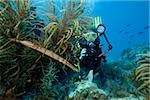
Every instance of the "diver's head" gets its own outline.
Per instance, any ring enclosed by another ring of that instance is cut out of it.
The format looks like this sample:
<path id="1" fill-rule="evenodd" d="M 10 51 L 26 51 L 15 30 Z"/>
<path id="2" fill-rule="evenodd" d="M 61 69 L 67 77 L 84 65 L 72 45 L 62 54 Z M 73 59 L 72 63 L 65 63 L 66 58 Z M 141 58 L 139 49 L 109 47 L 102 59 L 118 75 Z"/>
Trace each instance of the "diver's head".
<path id="1" fill-rule="evenodd" d="M 100 24 L 96 27 L 98 28 L 92 28 L 88 31 L 86 31 L 88 32 L 84 34 L 85 39 L 89 42 L 94 42 L 97 37 L 102 35 L 102 33 L 103 35 L 106 29 L 106 27 L 104 25 Z"/>
<path id="2" fill-rule="evenodd" d="M 89 31 L 83 35 L 85 39 L 89 42 L 94 42 L 97 37 L 97 33 L 92 31 Z"/>

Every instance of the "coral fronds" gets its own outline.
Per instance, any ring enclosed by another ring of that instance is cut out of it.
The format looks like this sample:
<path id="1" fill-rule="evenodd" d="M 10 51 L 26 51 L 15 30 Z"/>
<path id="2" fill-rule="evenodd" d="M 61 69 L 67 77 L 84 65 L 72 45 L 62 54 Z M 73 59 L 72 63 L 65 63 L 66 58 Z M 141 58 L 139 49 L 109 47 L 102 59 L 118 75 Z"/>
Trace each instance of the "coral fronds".
<path id="1" fill-rule="evenodd" d="M 33 42 L 26 41 L 22 41 L 14 39 L 12 39 L 10 40 L 14 42 L 21 43 L 23 45 L 33 49 L 39 52 L 41 52 L 41 53 L 46 55 L 64 64 L 65 65 L 66 65 L 73 70 L 78 72 L 79 70 L 71 64 L 66 60 L 55 53 L 51 51 L 41 47 L 37 45 L 32 43 Z"/>
<path id="2" fill-rule="evenodd" d="M 36 14 L 35 10 L 31 10 L 33 6 L 32 7 L 32 3 L 31 0 L 1 0 L 0 3 L 0 34 L 1 34 L 7 37 L 12 38 L 22 38 L 26 36 L 27 35 L 29 36 L 28 32 L 31 33 L 34 29 L 38 29 L 35 27 L 29 27 L 29 25 L 33 25 L 34 22 L 32 22 L 37 20 L 35 20 L 36 18 Z"/>
<path id="3" fill-rule="evenodd" d="M 46 10 L 45 14 L 48 20 L 47 22 L 48 22 L 46 26 L 43 29 L 44 33 L 42 34 L 41 43 L 42 47 L 43 47 L 52 51 L 68 60 L 69 62 L 78 64 L 77 56 L 70 56 L 70 54 L 73 54 L 73 51 L 79 51 L 76 45 L 78 44 L 76 43 L 72 43 L 75 42 L 70 39 L 75 39 L 73 40 L 77 41 L 80 39 L 75 37 L 81 37 L 85 30 L 88 30 L 92 20 L 91 19 L 85 12 L 88 9 L 85 9 L 85 0 L 65 0 L 65 2 L 61 2 L 61 1 L 56 3 L 54 0 L 50 0 L 47 3 L 49 9 L 47 10 Z M 73 55 L 78 55 L 76 54 L 80 52 L 75 52 L 77 53 Z M 60 5 L 57 4 L 61 3 L 60 4 Z"/>
<path id="4" fill-rule="evenodd" d="M 65 2 L 61 2 L 61 8 L 63 11 L 58 14 L 62 15 L 60 16 L 55 13 L 56 11 L 57 6 L 53 0 L 50 0 L 49 2 L 49 6 L 51 5 L 49 12 L 45 12 L 49 14 L 46 14 L 49 20 L 49 22 L 45 28 L 44 29 L 45 33 L 48 33 L 44 35 L 48 35 L 49 38 L 46 40 L 44 40 L 44 45 L 47 46 L 47 44 L 54 44 L 55 52 L 63 54 L 63 53 L 58 51 L 63 48 L 63 44 L 67 44 L 68 45 L 67 43 L 69 39 L 75 36 L 81 36 L 82 30 L 83 30 L 87 29 L 91 22 L 89 19 L 87 22 L 87 20 L 89 16 L 86 16 L 83 14 L 85 10 L 85 4 L 84 6 L 85 0 L 78 1 L 70 0 L 66 0 Z M 52 20 L 53 16 L 55 16 L 55 20 Z M 67 49 L 69 49 L 68 47 Z"/>
<path id="5" fill-rule="evenodd" d="M 142 59 L 137 62 L 137 64 L 140 66 L 136 68 L 134 76 L 134 79 L 137 84 L 139 84 L 137 88 L 140 92 L 141 93 L 145 96 L 149 96 L 150 94 L 150 55 L 148 54 L 140 54 L 136 55 L 139 56 L 144 57 Z"/>
<path id="6" fill-rule="evenodd" d="M 77 45 L 78 41 L 85 29 L 88 29 L 90 24 L 89 16 L 84 16 L 84 12 L 85 8 L 84 4 L 85 0 L 66 0 L 66 2 L 61 2 L 61 4 L 57 6 L 57 3 L 55 3 L 55 0 L 50 0 L 45 3 L 49 5 L 50 10 L 47 8 L 48 14 L 43 13 L 48 16 L 48 20 L 45 24 L 45 19 L 40 19 L 37 14 L 38 6 L 33 6 L 32 0 L 0 0 L 0 86 L 3 87 L 4 92 L 1 94 L 7 96 L 7 94 L 11 96 L 11 95 L 15 98 L 17 97 L 18 93 L 26 91 L 26 92 L 31 91 L 26 88 L 32 88 L 37 89 L 37 85 L 41 77 L 45 74 L 47 65 L 54 65 L 58 71 L 61 67 L 67 69 L 67 71 L 71 71 L 70 68 L 74 71 L 79 72 L 80 71 L 79 62 L 79 52 L 80 48 Z M 56 9 L 60 8 L 60 5 L 62 5 L 62 11 Z M 9 92 L 10 90 L 14 93 Z"/>

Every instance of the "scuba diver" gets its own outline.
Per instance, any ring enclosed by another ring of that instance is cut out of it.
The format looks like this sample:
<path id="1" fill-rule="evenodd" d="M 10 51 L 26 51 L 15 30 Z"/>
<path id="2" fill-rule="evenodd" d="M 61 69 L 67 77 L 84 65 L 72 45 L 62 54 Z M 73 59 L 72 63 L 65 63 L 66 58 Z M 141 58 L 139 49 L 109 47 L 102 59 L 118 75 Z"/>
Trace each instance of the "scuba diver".
<path id="1" fill-rule="evenodd" d="M 81 48 L 80 56 L 79 60 L 80 58 L 80 65 L 83 72 L 80 73 L 84 75 L 80 75 L 83 76 L 85 75 L 83 74 L 87 74 L 90 70 L 93 70 L 93 73 L 96 73 L 100 66 L 101 62 L 106 62 L 106 57 L 104 55 L 112 49 L 112 45 L 109 42 L 105 34 L 106 27 L 104 25 L 100 24 L 100 17 L 96 17 L 95 19 L 95 23 L 98 23 L 94 26 L 96 26 L 96 31 L 95 29 L 91 29 L 90 31 L 85 34 L 84 33 L 84 38 L 81 40 L 80 40 L 79 44 Z M 101 36 L 105 36 L 104 37 L 108 45 L 108 49 L 103 52 L 102 51 L 102 46 L 100 42 L 100 38 Z"/>

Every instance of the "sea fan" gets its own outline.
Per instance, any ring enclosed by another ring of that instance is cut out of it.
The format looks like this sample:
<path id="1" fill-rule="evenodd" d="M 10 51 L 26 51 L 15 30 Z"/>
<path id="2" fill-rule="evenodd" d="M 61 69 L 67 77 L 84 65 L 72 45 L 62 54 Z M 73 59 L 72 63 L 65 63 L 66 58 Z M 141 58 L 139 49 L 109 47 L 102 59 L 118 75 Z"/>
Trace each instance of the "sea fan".
<path id="1" fill-rule="evenodd" d="M 86 9 L 87 10 L 85 6 L 85 0 L 66 0 L 63 2 L 57 2 L 54 0 L 49 0 L 49 2 L 48 3 L 47 1 L 48 9 L 43 10 L 45 11 L 44 16 L 46 15 L 47 19 L 49 19 L 45 21 L 47 22 L 45 27 L 44 28 L 44 34 L 42 34 L 41 43 L 42 47 L 47 48 L 59 55 L 60 55 L 68 61 L 75 65 L 78 65 L 79 63 L 79 58 L 78 60 L 79 52 L 76 52 L 80 49 L 77 44 L 78 44 L 78 41 L 84 32 L 89 29 L 89 27 L 91 24 L 92 18 L 85 13 Z"/>
<path id="2" fill-rule="evenodd" d="M 136 68 L 134 74 L 134 80 L 137 85 L 137 88 L 141 94 L 145 97 L 146 97 L 150 96 L 150 55 L 148 54 L 140 54 L 136 55 L 139 56 L 144 57 L 137 62 L 137 64 L 140 66 Z"/>
<path id="3" fill-rule="evenodd" d="M 49 10 L 46 10 L 45 15 L 47 16 L 48 22 L 47 20 L 48 24 L 44 28 L 45 33 L 43 37 L 46 37 L 46 39 L 43 38 L 43 46 L 47 48 L 49 48 L 48 47 L 52 49 L 57 53 L 62 55 L 63 54 L 72 47 L 72 48 L 74 47 L 70 41 L 68 41 L 72 38 L 75 38 L 75 36 L 81 36 L 81 35 L 83 32 L 83 30 L 88 30 L 89 26 L 91 22 L 91 17 L 90 17 L 85 14 L 84 13 L 86 9 L 85 8 L 85 0 L 65 0 L 65 2 L 58 2 L 61 4 L 57 6 L 58 3 L 54 2 L 54 0 L 49 0 L 48 5 Z"/>
<path id="4" fill-rule="evenodd" d="M 0 35 L 3 35 L 10 38 L 19 38 L 20 36 L 24 36 L 21 31 L 22 29 L 26 29 L 27 28 L 23 25 L 30 24 L 31 19 L 35 19 L 35 15 L 34 17 L 35 12 L 31 12 L 30 9 L 32 5 L 31 6 L 31 1 L 27 0 L 29 1 L 19 0 L 0 0 Z M 26 32 L 30 31 L 31 30 L 26 30 Z"/>
<path id="5" fill-rule="evenodd" d="M 4 36 L 9 41 L 13 40 L 9 38 L 11 38 L 28 40 L 33 41 L 35 42 L 36 40 L 34 38 L 34 31 L 37 29 L 37 24 L 42 24 L 41 21 L 36 19 L 36 14 L 35 10 L 31 10 L 31 8 L 33 8 L 31 4 L 33 3 L 29 0 L 26 1 L 22 0 L 6 1 L 8 0 L 0 0 L 0 35 Z M 37 33 L 35 33 L 35 34 L 39 34 Z M 39 42 L 40 41 L 36 42 L 39 43 Z M 46 51 L 41 52 L 42 53 Z M 63 60 L 59 61 L 62 62 L 62 61 Z M 28 42 L 27 40 L 26 42 Z M 33 44 L 32 42 L 31 44 Z M 40 32 L 40 29 L 39 30 Z"/>
<path id="6" fill-rule="evenodd" d="M 0 0 L 0 86 L 5 90 L 4 96 L 5 97 L 7 97 L 7 91 L 13 87 L 13 86 L 17 86 L 12 90 L 18 91 L 14 94 L 16 94 L 21 91 L 24 91 L 24 88 L 27 82 L 28 76 L 25 74 L 28 68 L 29 69 L 34 63 L 35 65 L 34 59 L 37 59 L 38 56 L 40 56 L 38 53 L 33 50 L 29 49 L 31 48 L 24 47 L 18 43 L 13 42 L 12 43 L 11 38 L 23 39 L 30 39 L 27 37 L 31 36 L 32 32 L 31 31 L 37 27 L 32 27 L 31 24 L 35 24 L 32 22 L 35 21 L 35 11 L 32 11 L 31 8 L 32 7 L 31 2 L 30 0 Z M 22 80 L 23 82 L 23 84 L 19 84 L 21 83 Z M 33 39 L 32 39 L 33 41 L 35 40 Z"/>
<path id="7" fill-rule="evenodd" d="M 40 23 L 42 29 L 44 25 L 41 20 L 35 16 L 36 11 L 30 9 L 32 8 L 30 0 L 0 0 L 0 85 L 3 89 L 5 92 L 1 95 L 4 95 L 4 97 L 7 97 L 7 91 L 12 90 L 16 91 L 16 93 L 14 93 L 14 95 L 19 93 L 25 90 L 25 87 L 28 82 L 32 85 L 29 86 L 34 86 L 40 77 L 42 73 L 41 69 L 42 70 L 46 69 L 42 66 L 45 66 L 50 63 L 52 59 L 49 59 L 49 57 L 53 58 L 58 61 L 66 65 L 74 70 L 74 66 L 69 63 L 69 62 L 58 55 L 56 53 L 49 50 L 42 45 L 39 45 L 40 43 L 39 39 L 35 39 L 34 35 L 32 34 L 37 34 L 38 29 L 41 33 L 38 34 L 42 34 L 42 31 L 37 27 Z M 79 71 L 79 69 L 75 68 L 75 71 Z M 45 37 L 47 38 L 46 40 L 50 37 Z M 46 55 L 48 56 L 43 56 Z"/>

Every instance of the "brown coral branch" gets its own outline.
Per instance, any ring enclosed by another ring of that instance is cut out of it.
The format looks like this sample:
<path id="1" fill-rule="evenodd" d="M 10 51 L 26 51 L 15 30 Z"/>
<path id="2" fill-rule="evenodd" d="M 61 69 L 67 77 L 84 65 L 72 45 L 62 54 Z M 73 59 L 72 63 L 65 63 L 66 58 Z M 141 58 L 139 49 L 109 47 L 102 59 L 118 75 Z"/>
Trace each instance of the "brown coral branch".
<path id="1" fill-rule="evenodd" d="M 62 63 L 67 66 L 73 70 L 77 72 L 80 72 L 78 71 L 80 70 L 75 67 L 65 59 L 53 52 L 44 48 L 37 46 L 39 45 L 34 44 L 31 42 L 27 41 L 23 41 L 15 39 L 10 39 L 11 41 L 16 42 L 28 47 L 33 49 L 46 55 Z"/>
<path id="2" fill-rule="evenodd" d="M 143 89 L 145 87 L 150 85 L 150 80 L 146 81 L 137 89 L 139 90 Z"/>
<path id="3" fill-rule="evenodd" d="M 61 55 L 67 50 L 68 46 L 67 44 L 63 44 L 66 46 L 62 47 L 63 51 L 59 54 Z"/>
<path id="4" fill-rule="evenodd" d="M 58 47 L 55 51 L 55 53 L 59 51 L 59 50 L 62 46 L 64 42 L 64 40 L 63 42 L 64 38 L 62 38 Z"/>
<path id="5" fill-rule="evenodd" d="M 21 67 L 17 66 L 18 67 L 16 72 L 11 75 L 10 77 L 13 77 L 17 75 L 18 73 L 19 75 L 20 68 Z"/>
<path id="6" fill-rule="evenodd" d="M 8 7 L 9 6 L 4 3 L 5 2 L 0 1 L 0 2 L 5 4 L 5 8 L 4 9 L 0 11 L 0 15 L 3 14 L 4 10 L 5 12 Z"/>
<path id="7" fill-rule="evenodd" d="M 31 66 L 32 67 L 27 70 L 28 74 L 31 70 L 35 69 L 36 65 L 37 62 L 41 59 L 42 55 L 41 55 L 36 59 L 35 63 Z"/>
<path id="8" fill-rule="evenodd" d="M 149 91 L 150 93 L 149 89 L 150 91 L 150 75 L 149 70 L 150 72 L 150 66 L 149 59 L 150 55 L 148 54 L 139 54 L 135 56 L 142 56 L 145 58 L 143 59 L 138 61 L 137 64 L 140 64 L 139 67 L 137 67 L 134 73 L 135 73 L 133 77 L 135 81 L 135 82 L 139 82 L 139 86 L 137 88 L 142 95 L 143 95 L 146 99 L 148 95 L 149 97 Z"/>
<path id="9" fill-rule="evenodd" d="M 67 40 L 71 37 L 73 33 L 73 29 L 71 28 L 67 28 L 69 29 L 66 29 L 65 33 L 67 34 L 66 39 L 65 38 L 64 43 L 68 41 Z"/>
<path id="10" fill-rule="evenodd" d="M 56 45 L 59 45 L 62 41 L 63 43 L 63 41 L 65 37 L 63 34 L 63 37 L 58 41 Z"/>

